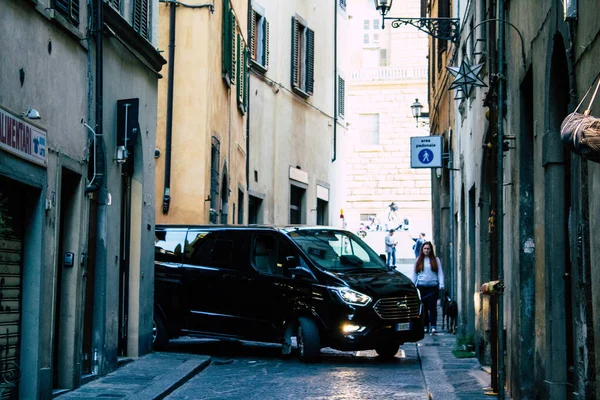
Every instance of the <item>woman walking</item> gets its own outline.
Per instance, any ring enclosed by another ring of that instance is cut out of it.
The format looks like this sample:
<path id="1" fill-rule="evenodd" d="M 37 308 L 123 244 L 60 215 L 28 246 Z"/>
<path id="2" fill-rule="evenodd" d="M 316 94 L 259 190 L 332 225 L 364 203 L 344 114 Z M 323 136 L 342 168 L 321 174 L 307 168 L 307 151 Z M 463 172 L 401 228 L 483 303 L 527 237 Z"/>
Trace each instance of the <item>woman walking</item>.
<path id="1" fill-rule="evenodd" d="M 423 304 L 425 316 L 425 331 L 429 333 L 429 325 L 431 325 L 431 334 L 436 333 L 437 310 L 437 302 L 439 295 L 439 291 L 444 289 L 444 277 L 440 259 L 435 256 L 432 243 L 428 241 L 423 243 L 419 254 L 414 266 L 412 280 L 419 290 Z"/>

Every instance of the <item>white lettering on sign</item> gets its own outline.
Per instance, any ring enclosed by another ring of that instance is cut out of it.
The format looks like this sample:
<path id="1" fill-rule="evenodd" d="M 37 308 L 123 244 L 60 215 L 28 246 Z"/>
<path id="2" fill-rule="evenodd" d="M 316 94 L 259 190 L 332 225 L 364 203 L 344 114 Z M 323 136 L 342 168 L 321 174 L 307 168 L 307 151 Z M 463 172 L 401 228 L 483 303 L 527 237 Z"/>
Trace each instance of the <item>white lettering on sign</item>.
<path id="1" fill-rule="evenodd" d="M 6 111 L 0 108 L 0 148 L 5 150 L 15 155 L 23 158 L 40 165 L 46 166 L 46 132 L 28 123 Z"/>
<path id="2" fill-rule="evenodd" d="M 411 145 L 411 168 L 438 168 L 442 166 L 442 160 L 443 156 L 442 151 L 442 136 L 427 136 L 425 137 L 411 137 L 410 141 Z"/>

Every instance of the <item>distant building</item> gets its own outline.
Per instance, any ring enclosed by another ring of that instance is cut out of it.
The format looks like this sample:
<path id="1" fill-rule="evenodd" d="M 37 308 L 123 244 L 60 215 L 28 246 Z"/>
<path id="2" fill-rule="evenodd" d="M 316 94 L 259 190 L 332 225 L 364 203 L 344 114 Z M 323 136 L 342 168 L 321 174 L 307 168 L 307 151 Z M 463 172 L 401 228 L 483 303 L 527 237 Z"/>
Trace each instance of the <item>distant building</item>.
<path id="1" fill-rule="evenodd" d="M 249 106 L 248 223 L 309 224 L 330 225 L 330 218 L 338 212 L 330 210 L 331 197 L 337 183 L 332 181 L 330 175 L 331 164 L 335 157 L 335 140 L 345 129 L 335 111 L 343 97 L 343 87 L 341 71 L 335 69 L 335 34 L 336 20 L 342 22 L 345 17 L 345 1 L 325 2 L 321 0 L 251 0 L 249 59 L 250 63 Z"/>
<path id="2" fill-rule="evenodd" d="M 152 342 L 153 253 L 154 201 L 154 158 L 158 78 L 164 61 L 156 49 L 158 0 L 112 0 L 108 2 L 88 2 L 76 0 L 6 0 L 0 4 L 0 31 L 3 37 L 0 48 L 0 253 L 0 375 L 3 398 L 47 399 L 115 369 L 120 356 L 137 357 L 150 351 Z"/>
<path id="3" fill-rule="evenodd" d="M 407 217 L 410 222 L 410 233 L 416 237 L 419 232 L 431 233 L 431 180 L 433 175 L 431 169 L 412 169 L 410 157 L 410 137 L 427 136 L 426 119 L 420 119 L 418 123 L 412 115 L 411 106 L 417 98 L 427 108 L 427 36 L 413 27 L 392 28 L 388 20 L 386 28 L 382 30 L 382 19 L 371 0 L 350 0 L 348 4 L 349 24 L 345 47 L 349 55 L 346 86 L 347 95 L 345 119 L 349 126 L 347 135 L 342 143 L 345 169 L 343 173 L 345 219 L 349 229 L 356 229 L 361 222 L 368 224 L 371 218 L 377 218 L 384 227 L 395 228 Z M 420 0 L 395 2 L 394 15 L 419 17 Z M 389 220 L 389 205 L 393 202 L 398 205 L 394 222 Z"/>

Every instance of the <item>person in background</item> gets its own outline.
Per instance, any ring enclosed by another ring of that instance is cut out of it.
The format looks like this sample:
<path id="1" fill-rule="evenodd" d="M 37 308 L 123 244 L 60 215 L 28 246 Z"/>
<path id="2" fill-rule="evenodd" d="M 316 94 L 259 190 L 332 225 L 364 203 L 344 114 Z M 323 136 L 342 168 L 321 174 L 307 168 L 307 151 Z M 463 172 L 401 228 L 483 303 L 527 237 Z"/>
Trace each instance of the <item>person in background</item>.
<path id="1" fill-rule="evenodd" d="M 429 325 L 431 325 L 431 333 L 436 334 L 437 308 L 437 303 L 439 295 L 439 291 L 444 289 L 444 276 L 440 259 L 436 256 L 431 242 L 427 241 L 423 243 L 417 259 L 414 265 L 414 269 L 412 277 L 413 282 L 420 292 L 424 308 L 426 325 L 424 330 L 429 333 Z"/>
<path id="2" fill-rule="evenodd" d="M 386 263 L 388 268 L 392 267 L 395 268 L 396 266 L 396 246 L 398 242 L 394 236 L 394 229 L 390 229 L 388 234 L 385 238 L 385 249 L 387 256 Z"/>
<path id="3" fill-rule="evenodd" d="M 420 252 L 422 246 L 425 241 L 425 233 L 420 233 L 418 238 L 414 238 L 412 239 L 416 242 L 415 243 L 413 246 L 414 253 L 416 258 L 419 256 Z"/>

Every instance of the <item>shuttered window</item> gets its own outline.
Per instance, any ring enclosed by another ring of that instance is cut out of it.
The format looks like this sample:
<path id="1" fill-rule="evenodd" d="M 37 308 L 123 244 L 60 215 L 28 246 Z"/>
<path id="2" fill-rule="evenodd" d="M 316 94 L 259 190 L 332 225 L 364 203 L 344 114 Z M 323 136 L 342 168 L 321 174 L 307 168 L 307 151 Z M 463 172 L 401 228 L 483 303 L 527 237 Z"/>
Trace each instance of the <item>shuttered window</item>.
<path id="1" fill-rule="evenodd" d="M 59 12 L 63 16 L 76 26 L 80 25 L 79 24 L 80 8 L 79 0 L 54 0 L 53 3 L 55 10 Z"/>
<path id="2" fill-rule="evenodd" d="M 108 0 L 109 5 L 111 6 L 120 13 L 121 11 L 121 0 Z"/>
<path id="3" fill-rule="evenodd" d="M 438 14 L 439 18 L 450 18 L 450 0 L 441 0 L 439 3 Z M 447 40 L 438 39 L 438 70 L 441 70 L 442 66 L 442 58 L 440 55 L 447 50 Z M 442 23 L 439 27 L 439 33 L 447 37 L 450 35 L 451 29 L 451 25 L 448 23 Z"/>
<path id="4" fill-rule="evenodd" d="M 258 69 L 265 71 L 268 69 L 269 59 L 269 24 L 265 17 L 253 9 L 252 12 L 250 31 L 251 36 L 250 41 L 250 47 L 249 51 L 252 62 L 261 68 Z"/>
<path id="5" fill-rule="evenodd" d="M 363 114 L 359 116 L 359 122 L 360 142 L 365 145 L 379 145 L 379 114 Z"/>
<path id="6" fill-rule="evenodd" d="M 135 31 L 139 33 L 143 37 L 150 40 L 149 17 L 149 0 L 133 0 L 133 12 L 132 25 Z"/>
<path id="7" fill-rule="evenodd" d="M 292 49 L 291 82 L 292 88 L 302 95 L 307 96 L 313 95 L 314 87 L 314 32 L 305 26 L 296 18 L 292 16 Z"/>
<path id="8" fill-rule="evenodd" d="M 421 0 L 420 10 L 420 14 L 421 18 L 426 18 L 428 13 L 428 0 Z"/>
<path id="9" fill-rule="evenodd" d="M 247 61 L 249 52 L 247 47 L 244 43 L 240 34 L 237 39 L 238 66 L 236 75 L 237 87 L 236 94 L 237 92 L 237 102 L 239 110 L 243 113 L 245 113 L 247 109 L 247 99 L 248 59 Z"/>
<path id="10" fill-rule="evenodd" d="M 346 116 L 345 115 L 345 80 L 342 78 L 338 76 L 338 115 L 342 117 Z"/>
<path id="11" fill-rule="evenodd" d="M 222 74 L 224 79 L 228 86 L 235 84 L 236 78 L 236 60 L 237 56 L 236 33 L 236 16 L 234 12 L 230 7 L 229 0 L 223 0 L 223 13 L 222 36 Z"/>

